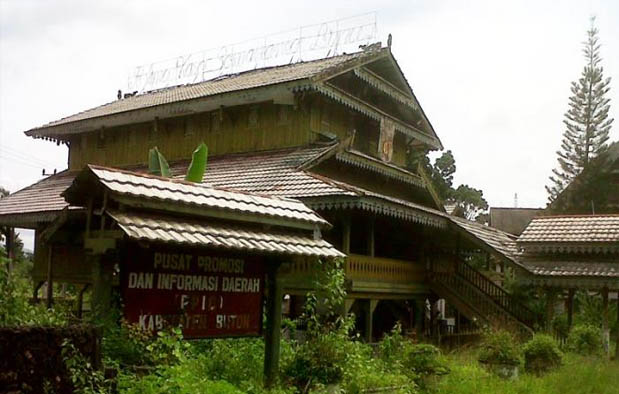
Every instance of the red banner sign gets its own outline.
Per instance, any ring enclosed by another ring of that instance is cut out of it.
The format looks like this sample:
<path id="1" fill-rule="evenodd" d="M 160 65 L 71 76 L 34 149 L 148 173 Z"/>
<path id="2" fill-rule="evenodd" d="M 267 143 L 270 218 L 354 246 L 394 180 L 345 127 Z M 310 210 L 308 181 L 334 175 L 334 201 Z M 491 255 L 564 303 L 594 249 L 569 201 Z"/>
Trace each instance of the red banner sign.
<path id="1" fill-rule="evenodd" d="M 172 326 L 182 325 L 184 337 L 191 338 L 242 336 L 260 335 L 262 323 L 262 305 L 264 274 L 263 261 L 257 257 L 201 252 L 189 249 L 144 249 L 136 245 L 128 248 L 127 255 L 121 270 L 121 284 L 123 296 L 125 318 L 130 322 L 136 323 L 145 330 L 156 331 Z"/>

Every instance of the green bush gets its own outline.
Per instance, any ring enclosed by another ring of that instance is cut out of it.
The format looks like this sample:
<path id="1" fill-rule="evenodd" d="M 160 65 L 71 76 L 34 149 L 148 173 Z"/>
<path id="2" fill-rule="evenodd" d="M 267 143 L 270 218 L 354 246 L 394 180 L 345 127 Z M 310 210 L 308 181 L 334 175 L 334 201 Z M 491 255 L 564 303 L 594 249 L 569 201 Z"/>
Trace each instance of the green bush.
<path id="1" fill-rule="evenodd" d="M 536 334 L 531 340 L 526 343 L 523 350 L 525 363 L 525 371 L 536 374 L 541 374 L 559 367 L 562 363 L 563 355 L 556 342 L 551 336 L 544 334 Z"/>
<path id="2" fill-rule="evenodd" d="M 519 349 L 519 345 L 513 334 L 507 331 L 501 330 L 490 331 L 485 334 L 482 341 L 478 359 L 480 363 L 489 364 L 519 365 L 521 361 L 521 354 Z"/>
<path id="3" fill-rule="evenodd" d="M 603 347 L 601 330 L 591 325 L 577 325 L 570 331 L 568 338 L 568 346 L 569 350 L 582 355 L 592 355 L 601 354 Z"/>
<path id="4" fill-rule="evenodd" d="M 401 332 L 401 328 L 398 323 L 392 330 L 390 334 L 384 336 L 378 346 L 378 353 L 381 360 L 388 366 L 390 371 L 398 370 L 412 380 L 419 386 L 423 388 L 427 386 L 427 382 L 430 378 L 437 377 L 449 373 L 449 368 L 447 362 L 437 347 L 429 344 L 414 344 L 409 340 L 403 337 Z"/>

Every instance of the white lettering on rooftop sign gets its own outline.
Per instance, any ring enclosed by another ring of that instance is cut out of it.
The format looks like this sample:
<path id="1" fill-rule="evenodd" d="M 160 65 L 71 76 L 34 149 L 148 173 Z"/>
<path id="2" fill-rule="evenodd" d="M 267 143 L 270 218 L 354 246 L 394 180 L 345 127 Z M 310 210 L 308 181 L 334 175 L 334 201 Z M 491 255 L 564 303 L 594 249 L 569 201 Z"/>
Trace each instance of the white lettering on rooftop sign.
<path id="1" fill-rule="evenodd" d="M 369 13 L 313 25 L 309 25 L 256 39 L 181 56 L 167 60 L 136 67 L 127 80 L 129 92 L 142 92 L 172 86 L 201 82 L 223 75 L 264 67 L 317 59 L 337 55 L 345 51 L 353 52 L 358 50 L 358 45 L 374 42 L 377 34 L 376 13 Z"/>

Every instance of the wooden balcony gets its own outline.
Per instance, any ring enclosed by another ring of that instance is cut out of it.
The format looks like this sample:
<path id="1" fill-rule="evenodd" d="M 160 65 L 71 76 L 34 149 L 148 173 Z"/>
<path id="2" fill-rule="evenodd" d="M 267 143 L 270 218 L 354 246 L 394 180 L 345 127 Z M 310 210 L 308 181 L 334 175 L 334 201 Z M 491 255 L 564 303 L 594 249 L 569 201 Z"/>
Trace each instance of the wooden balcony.
<path id="1" fill-rule="evenodd" d="M 393 295 L 402 296 L 406 294 L 420 293 L 427 290 L 425 282 L 425 268 L 421 263 L 416 262 L 351 254 L 346 258 L 344 266 L 349 289 L 349 293 L 382 293 L 386 295 Z M 309 290 L 317 265 L 306 259 L 289 263 L 282 272 L 282 279 L 286 288 L 290 290 Z"/>

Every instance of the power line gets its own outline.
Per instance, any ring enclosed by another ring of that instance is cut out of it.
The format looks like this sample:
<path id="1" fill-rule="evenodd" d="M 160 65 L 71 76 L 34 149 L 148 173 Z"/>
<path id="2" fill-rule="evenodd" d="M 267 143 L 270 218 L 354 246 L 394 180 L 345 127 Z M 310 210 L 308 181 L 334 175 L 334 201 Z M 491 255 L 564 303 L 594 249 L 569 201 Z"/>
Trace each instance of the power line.
<path id="1" fill-rule="evenodd" d="M 4 151 L 6 154 L 16 156 L 20 158 L 30 160 L 41 164 L 47 166 L 56 166 L 57 164 L 37 157 L 28 153 L 19 151 L 5 146 L 0 146 L 0 152 Z"/>

